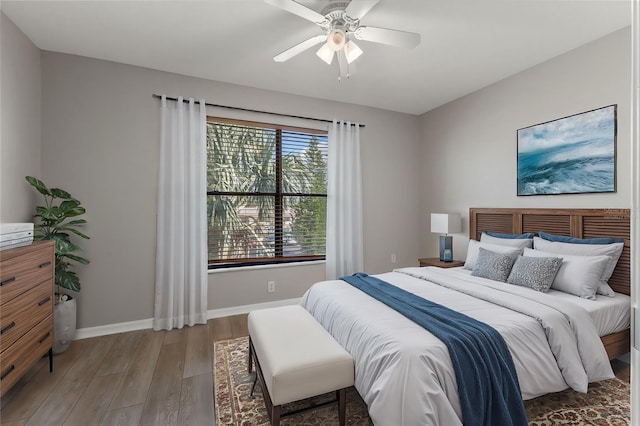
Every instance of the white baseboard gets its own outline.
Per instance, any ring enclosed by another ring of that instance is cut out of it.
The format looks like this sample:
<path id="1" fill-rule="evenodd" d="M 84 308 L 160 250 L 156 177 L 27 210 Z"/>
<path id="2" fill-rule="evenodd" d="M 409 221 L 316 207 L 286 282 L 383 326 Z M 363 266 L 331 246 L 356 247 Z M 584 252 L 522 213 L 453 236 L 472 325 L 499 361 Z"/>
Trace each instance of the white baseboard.
<path id="1" fill-rule="evenodd" d="M 248 313 L 254 310 L 270 308 L 298 304 L 301 299 L 299 298 L 293 298 L 295 299 L 290 299 L 247 305 L 209 310 L 207 316 L 208 319 L 230 316 L 235 315 Z"/>
<path id="2" fill-rule="evenodd" d="M 118 323 L 100 326 L 83 328 L 77 330 L 74 340 L 77 340 L 107 335 L 153 328 L 153 318 L 148 319 Z M 207 312 L 207 319 L 217 318 L 235 315 L 248 313 L 254 310 L 299 304 L 300 298 L 289 299 L 248 305 L 225 308 L 214 309 Z"/>
<path id="3" fill-rule="evenodd" d="M 107 335 L 152 328 L 153 318 L 148 319 L 118 323 L 100 326 L 77 329 L 74 340 L 96 337 Z"/>

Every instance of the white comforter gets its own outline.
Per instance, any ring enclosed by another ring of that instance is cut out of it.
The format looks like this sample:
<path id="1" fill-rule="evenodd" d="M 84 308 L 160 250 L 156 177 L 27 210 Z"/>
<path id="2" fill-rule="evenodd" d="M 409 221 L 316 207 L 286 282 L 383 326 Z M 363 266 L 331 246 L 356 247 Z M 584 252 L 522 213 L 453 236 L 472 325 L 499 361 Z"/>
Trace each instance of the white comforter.
<path id="1" fill-rule="evenodd" d="M 385 305 L 346 283 L 338 280 L 316 283 L 303 297 L 301 303 L 336 339 L 355 359 L 355 387 L 368 405 L 370 415 L 375 425 L 462 425 L 455 376 L 446 346 L 426 330 Z M 557 300 L 551 296 L 528 289 L 455 273 L 441 268 L 407 268 L 376 276 L 381 279 L 420 296 L 451 308 L 492 326 L 501 333 L 509 347 L 516 367 L 523 398 L 530 399 L 543 394 L 563 390 L 569 386 L 580 392 L 586 392 L 589 382 L 612 378 L 613 374 L 606 353 L 589 314 L 577 305 Z"/>

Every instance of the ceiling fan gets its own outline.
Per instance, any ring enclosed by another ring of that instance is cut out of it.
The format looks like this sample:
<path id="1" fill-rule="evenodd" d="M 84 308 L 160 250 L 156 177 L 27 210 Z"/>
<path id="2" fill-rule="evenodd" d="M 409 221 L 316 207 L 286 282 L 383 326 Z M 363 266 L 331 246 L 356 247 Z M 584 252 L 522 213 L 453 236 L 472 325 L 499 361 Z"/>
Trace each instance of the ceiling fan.
<path id="1" fill-rule="evenodd" d="M 355 44 L 354 39 L 407 48 L 413 48 L 420 43 L 421 36 L 417 33 L 360 25 L 360 21 L 380 0 L 357 0 L 332 2 L 319 13 L 293 0 L 263 0 L 267 3 L 299 16 L 316 24 L 322 29 L 323 34 L 312 37 L 282 52 L 274 57 L 275 62 L 284 62 L 318 44 L 325 42 L 316 54 L 329 65 L 332 63 L 334 56 L 337 56 L 340 69 L 340 77 L 348 76 L 348 66 L 364 52 Z"/>

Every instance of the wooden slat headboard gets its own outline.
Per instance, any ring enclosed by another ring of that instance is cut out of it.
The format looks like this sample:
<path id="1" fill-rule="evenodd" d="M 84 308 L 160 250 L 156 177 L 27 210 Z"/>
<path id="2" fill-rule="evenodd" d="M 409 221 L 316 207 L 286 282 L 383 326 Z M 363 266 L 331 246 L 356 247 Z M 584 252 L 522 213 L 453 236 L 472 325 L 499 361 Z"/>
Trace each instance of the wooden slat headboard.
<path id="1" fill-rule="evenodd" d="M 609 281 L 609 285 L 617 292 L 630 295 L 630 270 L 631 266 L 630 253 L 630 209 L 549 209 L 527 208 L 518 209 L 514 208 L 470 208 L 469 213 L 470 235 L 471 239 L 479 240 L 482 231 L 491 231 L 505 233 L 546 232 L 556 234 L 581 238 L 612 237 L 624 238 L 625 242 L 623 251 L 612 276 Z"/>

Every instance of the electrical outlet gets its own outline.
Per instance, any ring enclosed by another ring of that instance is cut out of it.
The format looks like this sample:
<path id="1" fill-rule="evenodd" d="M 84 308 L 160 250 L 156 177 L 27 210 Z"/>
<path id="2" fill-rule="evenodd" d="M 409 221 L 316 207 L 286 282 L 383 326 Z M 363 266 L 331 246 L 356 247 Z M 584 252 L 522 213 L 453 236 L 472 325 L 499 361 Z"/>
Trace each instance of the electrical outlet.
<path id="1" fill-rule="evenodd" d="M 392 262 L 390 263 L 395 264 L 397 259 L 396 260 L 396 255 L 397 254 L 393 253 L 390 255 L 391 261 Z"/>
<path id="2" fill-rule="evenodd" d="M 268 281 L 268 284 L 267 289 L 268 293 L 274 293 L 275 291 L 275 281 Z"/>

